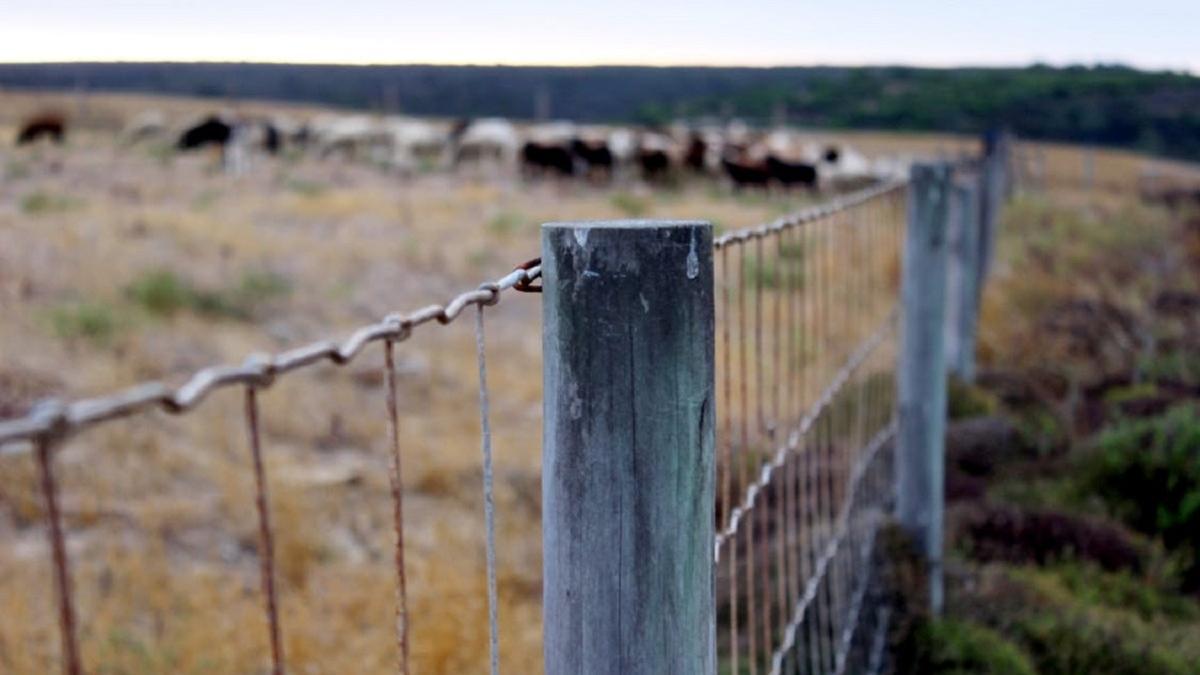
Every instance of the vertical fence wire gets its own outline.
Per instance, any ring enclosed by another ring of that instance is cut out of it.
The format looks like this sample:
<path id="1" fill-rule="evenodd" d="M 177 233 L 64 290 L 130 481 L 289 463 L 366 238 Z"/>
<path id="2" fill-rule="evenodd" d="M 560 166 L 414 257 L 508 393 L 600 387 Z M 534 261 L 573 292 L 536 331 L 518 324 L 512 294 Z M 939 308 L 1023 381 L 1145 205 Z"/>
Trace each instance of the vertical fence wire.
<path id="1" fill-rule="evenodd" d="M 878 612 L 874 584 L 873 549 L 889 475 L 885 456 L 890 452 L 896 289 L 893 266 L 899 239 L 890 233 L 902 227 L 904 191 L 897 187 L 849 207 L 723 244 L 718 255 L 720 343 L 717 386 L 723 396 L 717 543 L 720 670 L 739 675 L 852 672 L 867 665 Z"/>
<path id="2" fill-rule="evenodd" d="M 396 591 L 395 624 L 397 647 L 397 666 L 399 675 L 409 675 L 408 619 L 407 604 L 407 584 L 405 562 L 403 505 L 402 496 L 402 467 L 399 435 L 398 400 L 394 355 L 394 342 L 387 339 L 384 343 L 386 395 L 386 405 L 388 416 L 388 428 L 391 450 L 389 479 L 393 506 L 393 516 L 395 540 L 394 559 L 397 580 Z"/>
<path id="3" fill-rule="evenodd" d="M 492 439 L 490 424 L 490 407 L 487 382 L 484 327 L 484 305 L 480 304 L 477 307 L 475 330 L 479 383 L 479 400 L 481 423 L 481 444 L 483 460 L 483 488 L 486 534 L 486 555 L 490 664 L 490 675 L 499 675 L 498 601 L 496 573 L 496 540 L 493 482 Z"/>
<path id="4" fill-rule="evenodd" d="M 48 534 L 54 570 L 54 582 L 58 609 L 63 671 L 67 675 L 79 675 L 83 672 L 77 639 L 72 584 L 57 491 L 58 486 L 53 464 L 54 441 L 48 436 L 43 435 L 36 439 L 36 455 L 40 476 L 41 487 L 48 520 Z"/>
<path id="5" fill-rule="evenodd" d="M 248 385 L 245 389 L 245 414 L 249 444 L 255 480 L 255 495 L 259 526 L 261 583 L 264 595 L 264 607 L 268 625 L 273 675 L 281 675 L 284 671 L 284 657 L 277 603 L 274 568 L 274 541 L 270 518 L 270 509 L 265 471 L 262 458 L 257 395 L 257 388 Z"/>

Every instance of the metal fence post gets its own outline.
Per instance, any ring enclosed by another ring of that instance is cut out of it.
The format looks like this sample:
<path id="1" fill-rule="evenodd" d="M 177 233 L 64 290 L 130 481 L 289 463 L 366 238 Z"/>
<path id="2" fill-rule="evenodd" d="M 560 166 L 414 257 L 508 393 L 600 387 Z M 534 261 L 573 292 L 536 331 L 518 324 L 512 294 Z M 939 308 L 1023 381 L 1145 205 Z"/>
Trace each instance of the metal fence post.
<path id="1" fill-rule="evenodd" d="M 544 641 L 545 672 L 568 675 L 692 673 L 710 675 L 716 672 L 713 557 L 714 535 L 714 317 L 712 229 L 709 223 L 662 221 L 547 223 L 542 230 L 544 389 L 543 471 Z"/>
<path id="2" fill-rule="evenodd" d="M 980 262 L 979 236 L 980 232 L 980 213 L 978 203 L 979 181 L 974 175 L 952 182 L 949 245 L 949 266 L 947 272 L 946 354 L 949 371 L 964 381 L 974 381 L 976 339 L 981 296 L 979 268 Z"/>
<path id="3" fill-rule="evenodd" d="M 949 166 L 942 164 L 917 164 L 911 168 L 908 222 L 904 253 L 902 288 L 902 325 L 899 370 L 899 430 L 897 467 L 897 516 L 902 527 L 914 537 L 928 564 L 930 606 L 935 613 L 940 611 L 942 600 L 942 564 L 944 472 L 944 432 L 946 420 L 946 365 L 944 346 L 948 244 L 947 232 L 951 186 Z"/>

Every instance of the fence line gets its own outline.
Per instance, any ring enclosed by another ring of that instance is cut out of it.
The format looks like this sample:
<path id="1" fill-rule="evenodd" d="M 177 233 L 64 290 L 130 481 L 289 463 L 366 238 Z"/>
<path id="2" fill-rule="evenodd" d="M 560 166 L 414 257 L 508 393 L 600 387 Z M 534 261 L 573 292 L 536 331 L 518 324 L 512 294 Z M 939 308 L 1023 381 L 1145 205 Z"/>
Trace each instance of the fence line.
<path id="1" fill-rule="evenodd" d="M 912 420 L 895 398 L 912 339 L 902 340 L 911 322 L 924 316 L 911 301 L 898 302 L 901 278 L 911 275 L 914 262 L 900 253 L 913 234 L 913 184 L 894 180 L 753 228 L 731 232 L 712 240 L 702 257 L 715 279 L 707 310 L 686 316 L 701 321 L 688 348 L 709 349 L 709 393 L 700 404 L 698 433 L 715 433 L 715 470 L 706 485 L 713 504 L 703 551 L 716 585 L 715 611 L 697 606 L 694 616 L 707 616 L 715 631 L 716 669 L 748 674 L 876 672 L 883 667 L 890 611 L 879 590 L 877 535 L 903 493 L 896 494 L 898 462 L 911 456 L 903 440 Z M 394 347 L 424 323 L 449 324 L 474 304 L 481 432 L 490 661 L 492 675 L 499 673 L 496 558 L 490 417 L 483 312 L 509 289 L 532 290 L 543 269 L 537 259 L 500 278 L 449 300 L 359 328 L 341 342 L 323 341 L 277 354 L 252 356 L 241 365 L 201 369 L 175 389 L 154 381 L 106 396 L 65 403 L 43 402 L 24 418 L 0 422 L 0 456 L 37 452 L 54 566 L 64 673 L 82 673 L 70 574 L 53 467 L 55 447 L 68 436 L 98 424 L 158 408 L 177 415 L 192 410 L 217 388 L 243 387 L 248 448 L 254 471 L 263 602 L 274 674 L 284 672 L 282 632 L 275 587 L 274 547 L 256 393 L 287 373 L 328 360 L 339 366 L 352 361 L 371 342 L 382 342 L 395 544 L 396 591 L 395 626 L 399 673 L 407 673 L 409 649 L 401 454 Z M 973 323 L 993 236 L 1001 166 L 962 164 L 959 178 L 983 192 L 977 199 L 964 199 L 956 220 L 976 236 L 954 239 L 967 253 L 950 258 L 960 280 L 979 274 L 979 285 L 968 284 L 965 310 L 943 325 L 942 313 L 921 335 L 956 334 L 960 350 L 973 351 Z M 686 278 L 696 279 L 696 232 L 709 232 L 702 223 L 673 223 L 678 231 L 692 231 Z M 930 524 L 925 513 L 909 524 L 918 538 Z M 637 313 L 651 314 L 646 297 L 633 294 Z M 577 228 L 569 235 L 584 249 L 588 231 Z M 577 488 L 584 480 L 573 474 L 562 479 L 565 488 Z M 546 411 L 560 404 L 547 384 Z M 573 419 L 580 403 L 571 400 L 563 407 Z M 655 355 L 656 342 L 643 339 L 640 348 Z M 645 278 L 672 288 L 649 268 Z M 651 435 L 672 433 L 668 422 Z M 941 188 L 950 192 L 949 167 Z M 568 505 L 546 503 L 543 512 Z"/>

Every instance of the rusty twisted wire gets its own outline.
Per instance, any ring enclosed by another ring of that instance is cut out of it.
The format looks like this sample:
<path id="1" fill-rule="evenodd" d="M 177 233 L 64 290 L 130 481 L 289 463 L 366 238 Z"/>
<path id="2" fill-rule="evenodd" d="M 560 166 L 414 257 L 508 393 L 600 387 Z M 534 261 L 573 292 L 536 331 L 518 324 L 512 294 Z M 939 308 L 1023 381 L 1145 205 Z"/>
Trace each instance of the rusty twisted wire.
<path id="1" fill-rule="evenodd" d="M 156 407 L 175 415 L 196 407 L 213 390 L 238 385 L 262 388 L 270 385 L 279 376 L 324 361 L 342 366 L 354 359 L 368 343 L 380 341 L 400 342 L 409 338 L 414 328 L 435 321 L 442 325 L 452 323 L 469 305 L 491 305 L 498 302 L 501 292 L 519 286 L 526 287 L 541 275 L 540 264 L 527 268 L 518 268 L 501 278 L 454 297 L 444 305 L 432 304 L 407 314 L 390 314 L 377 323 L 361 327 L 341 342 L 324 340 L 274 355 L 252 355 L 241 365 L 224 365 L 205 368 L 193 374 L 180 386 L 174 389 L 160 382 L 144 383 L 110 395 L 61 404 L 39 406 L 27 416 L 0 422 L 0 454 L 27 453 L 29 446 L 12 447 L 15 441 L 31 441 L 42 436 L 67 434 L 96 423 L 127 416 Z"/>

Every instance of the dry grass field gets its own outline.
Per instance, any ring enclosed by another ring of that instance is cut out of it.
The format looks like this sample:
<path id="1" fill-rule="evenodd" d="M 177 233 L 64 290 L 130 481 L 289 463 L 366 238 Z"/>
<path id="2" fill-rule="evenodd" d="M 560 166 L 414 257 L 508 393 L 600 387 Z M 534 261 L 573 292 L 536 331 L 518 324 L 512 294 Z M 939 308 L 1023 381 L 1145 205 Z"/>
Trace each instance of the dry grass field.
<path id="1" fill-rule="evenodd" d="M 39 397 L 77 399 L 153 378 L 175 383 L 200 367 L 343 335 L 388 313 L 444 301 L 537 255 L 537 226 L 549 220 L 625 217 L 704 218 L 728 229 L 757 224 L 801 205 L 795 197 L 735 195 L 714 183 L 697 182 L 659 193 L 639 185 L 525 184 L 510 176 L 467 179 L 437 172 L 405 178 L 362 163 L 295 155 L 255 160 L 243 176 L 226 175 L 209 154 L 177 155 L 164 142 L 125 146 L 115 139 L 124 121 L 148 106 L 176 114 L 208 112 L 213 102 L 121 96 L 3 94 L 0 104 L 0 419 L 20 415 Z M 94 673 L 263 673 L 269 655 L 259 596 L 252 476 L 239 394 L 227 389 L 182 418 L 156 413 L 105 425 L 71 439 L 58 456 L 85 662 Z M 261 394 L 287 660 L 294 673 L 388 673 L 394 665 L 392 537 L 382 356 L 376 347 L 341 370 L 328 364 L 291 375 Z M 479 431 L 472 322 L 469 316 L 449 326 L 428 325 L 397 347 L 414 673 L 482 673 L 488 663 Z M 488 353 L 496 452 L 502 664 L 506 673 L 540 673 L 540 310 L 537 297 L 508 294 L 488 317 Z M 59 655 L 40 494 L 31 456 L 0 459 L 0 672 L 52 673 Z M 49 106 L 64 110 L 78 122 L 65 147 L 13 148 L 15 125 L 26 113 Z M 964 139 L 880 134 L 837 134 L 864 152 L 956 154 L 974 146 Z M 1134 185 L 1147 160 L 1104 152 L 1100 176 Z M 1055 146 L 1045 149 L 1051 174 L 1072 172 L 1079 150 Z M 278 109 L 268 104 L 237 105 L 239 111 Z M 314 113 L 312 108 L 287 107 L 297 118 Z"/>

